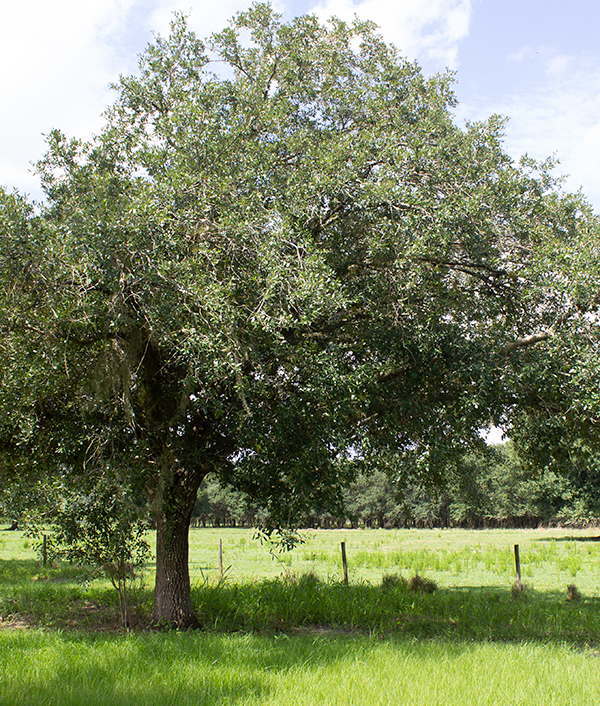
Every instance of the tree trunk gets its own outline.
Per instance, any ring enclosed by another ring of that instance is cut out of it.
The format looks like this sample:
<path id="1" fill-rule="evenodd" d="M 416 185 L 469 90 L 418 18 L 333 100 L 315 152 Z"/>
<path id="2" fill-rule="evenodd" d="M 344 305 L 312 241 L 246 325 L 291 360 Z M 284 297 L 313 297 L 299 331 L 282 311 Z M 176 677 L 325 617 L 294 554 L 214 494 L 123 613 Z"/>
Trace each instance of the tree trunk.
<path id="1" fill-rule="evenodd" d="M 155 500 L 156 538 L 156 574 L 152 622 L 157 625 L 165 625 L 182 629 L 198 627 L 198 621 L 192 606 L 189 571 L 189 530 L 192 512 L 201 478 L 195 477 L 183 473 L 177 474 Z"/>
<path id="2" fill-rule="evenodd" d="M 198 626 L 198 622 L 192 606 L 188 560 L 188 538 L 189 524 L 185 522 L 169 523 L 164 517 L 157 517 L 156 570 L 153 616 L 153 623 L 185 629 Z"/>

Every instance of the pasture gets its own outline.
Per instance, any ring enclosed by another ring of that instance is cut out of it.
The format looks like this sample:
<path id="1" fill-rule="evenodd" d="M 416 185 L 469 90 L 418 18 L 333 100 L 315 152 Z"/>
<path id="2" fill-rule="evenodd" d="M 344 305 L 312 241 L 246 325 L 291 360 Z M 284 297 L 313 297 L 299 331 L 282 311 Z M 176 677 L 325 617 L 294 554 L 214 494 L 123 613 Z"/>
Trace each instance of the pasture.
<path id="1" fill-rule="evenodd" d="M 81 567 L 65 565 L 42 567 L 31 540 L 17 532 L 0 532 L 0 704 L 48 705 L 211 704 L 260 705 L 275 704 L 322 705 L 421 704 L 445 706 L 479 704 L 581 704 L 600 700 L 600 544 L 597 530 L 462 531 L 458 530 L 338 530 L 305 532 L 305 542 L 291 554 L 279 554 L 253 540 L 250 529 L 192 529 L 190 560 L 194 599 L 204 630 L 189 633 L 155 632 L 139 628 L 129 633 L 119 630 L 114 591 L 102 581 L 86 582 Z M 138 593 L 135 602 L 142 623 L 151 609 L 151 565 Z M 522 577 L 528 588 L 515 599 L 510 590 L 515 578 L 513 544 L 520 544 Z M 406 580 L 417 573 L 435 581 L 439 588 L 433 594 L 408 590 Z M 341 583 L 341 541 L 346 543 L 350 585 Z M 583 596 L 577 601 L 566 601 L 566 587 L 574 583 Z M 224 579 L 219 580 L 218 541 L 222 540 Z"/>
<path id="2" fill-rule="evenodd" d="M 224 569 L 228 579 L 236 582 L 275 577 L 287 572 L 300 575 L 311 572 L 323 580 L 341 580 L 342 570 L 340 544 L 345 541 L 350 582 L 379 584 L 384 573 L 400 573 L 408 577 L 416 573 L 428 575 L 441 587 L 509 587 L 515 579 L 514 544 L 520 545 L 522 579 L 534 589 L 560 591 L 573 582 L 586 594 L 600 596 L 600 529 L 577 530 L 561 528 L 526 530 L 462 530 L 458 529 L 404 530 L 307 530 L 300 532 L 305 542 L 289 553 L 281 553 L 252 539 L 253 531 L 245 529 L 206 528 L 190 530 L 190 568 L 192 580 L 216 579 L 218 570 L 218 543 L 222 540 Z"/>

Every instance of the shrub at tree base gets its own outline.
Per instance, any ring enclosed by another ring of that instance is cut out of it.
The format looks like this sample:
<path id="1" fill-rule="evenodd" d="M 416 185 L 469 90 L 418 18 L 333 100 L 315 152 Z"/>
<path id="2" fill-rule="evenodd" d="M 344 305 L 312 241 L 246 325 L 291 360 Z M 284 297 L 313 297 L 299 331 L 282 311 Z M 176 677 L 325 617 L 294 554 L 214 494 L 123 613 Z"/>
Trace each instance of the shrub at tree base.
<path id="1" fill-rule="evenodd" d="M 398 575 L 394 574 L 386 574 L 382 576 L 381 587 L 384 590 L 406 589 L 408 586 L 406 579 Z"/>
<path id="2" fill-rule="evenodd" d="M 437 584 L 433 580 L 422 577 L 417 574 L 408 581 L 408 590 L 424 593 L 434 593 L 437 589 Z"/>
<path id="3" fill-rule="evenodd" d="M 57 558 L 65 558 L 104 574 L 111 582 L 118 594 L 121 618 L 124 628 L 130 625 L 130 613 L 132 592 L 147 560 L 150 549 L 145 537 L 148 529 L 147 513 L 136 505 L 120 485 L 99 483 L 89 492 L 64 492 L 53 519 L 54 539 Z"/>

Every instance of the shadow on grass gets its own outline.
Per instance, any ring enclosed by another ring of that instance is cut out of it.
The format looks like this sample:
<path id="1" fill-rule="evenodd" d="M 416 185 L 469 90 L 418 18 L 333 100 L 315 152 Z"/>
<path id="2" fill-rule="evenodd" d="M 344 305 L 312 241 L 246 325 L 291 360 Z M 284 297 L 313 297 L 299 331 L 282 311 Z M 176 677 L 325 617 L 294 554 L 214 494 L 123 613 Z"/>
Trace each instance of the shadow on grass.
<path id="1" fill-rule="evenodd" d="M 433 595 L 409 590 L 403 581 L 384 586 L 323 582 L 309 575 L 291 580 L 281 578 L 239 584 L 221 583 L 216 585 L 202 584 L 193 587 L 192 597 L 202 628 L 211 633 L 248 633 L 257 635 L 302 634 L 364 635 L 417 639 L 439 639 L 455 641 L 531 641 L 564 643 L 574 645 L 600 645 L 600 601 L 597 597 L 567 601 L 565 593 L 527 590 L 514 599 L 509 588 L 469 587 L 439 589 Z M 41 628 L 94 631 L 119 630 L 116 592 L 105 584 L 93 583 L 88 586 L 81 582 L 81 569 L 67 565 L 43 568 L 33 560 L 0 561 L 0 618 L 6 623 L 15 622 Z M 137 595 L 138 626 L 148 624 L 153 592 L 147 587 Z"/>
<path id="2" fill-rule="evenodd" d="M 551 541 L 562 542 L 600 542 L 600 536 L 569 536 L 552 538 Z M 534 541 L 548 541 L 548 537 L 543 540 L 541 539 L 537 539 Z"/>
<path id="3" fill-rule="evenodd" d="M 86 575 L 86 569 L 79 566 L 63 563 L 57 566 L 50 563 L 44 567 L 40 561 L 33 559 L 9 559 L 0 561 L 0 591 L 4 587 L 22 583 L 24 581 L 45 581 L 49 582 L 74 581 Z"/>
<path id="4" fill-rule="evenodd" d="M 116 591 L 105 581 L 89 581 L 89 570 L 83 567 L 66 563 L 44 566 L 37 560 L 0 560 L 0 624 L 60 629 L 108 630 L 117 631 L 121 628 Z M 151 595 L 149 590 L 143 590 L 133 597 L 132 620 L 142 623 Z"/>

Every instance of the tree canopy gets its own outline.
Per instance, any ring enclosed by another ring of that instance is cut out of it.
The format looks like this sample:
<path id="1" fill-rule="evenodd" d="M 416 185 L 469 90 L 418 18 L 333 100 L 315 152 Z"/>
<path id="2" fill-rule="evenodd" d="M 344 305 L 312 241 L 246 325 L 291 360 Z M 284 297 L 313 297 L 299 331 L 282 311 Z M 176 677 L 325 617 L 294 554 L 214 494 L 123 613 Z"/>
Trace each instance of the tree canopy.
<path id="1" fill-rule="evenodd" d="M 212 471 L 260 501 L 269 512 L 269 527 L 284 527 L 309 508 L 335 508 L 357 465 L 344 462 L 351 456 L 432 479 L 452 455 L 478 444 L 480 428 L 550 410 L 546 398 L 554 394 L 559 415 L 575 381 L 591 373 L 578 351 L 597 357 L 598 257 L 597 223 L 580 196 L 563 195 L 547 164 L 515 163 L 502 150 L 503 121 L 497 117 L 461 128 L 454 123 L 451 75 L 427 77 L 380 37 L 371 23 L 321 22 L 307 15 L 284 24 L 268 5 L 257 4 L 234 18 L 227 29 L 204 41 L 188 30 L 184 16 L 175 16 L 169 37 L 157 37 L 141 56 L 138 74 L 121 78 L 102 133 L 87 143 L 52 132 L 38 169 L 47 200 L 37 211 L 16 193 L 0 196 L 0 324 L 2 328 L 1 429 L 3 474 L 29 483 L 29 493 L 57 474 L 88 486 L 107 476 L 119 477 L 151 505 L 157 528 L 157 571 L 154 619 L 184 626 L 194 624 L 187 567 L 187 532 L 198 486 Z M 569 408 L 589 437 L 597 430 L 597 414 L 583 401 Z M 597 391 L 588 402 L 597 410 Z"/>

